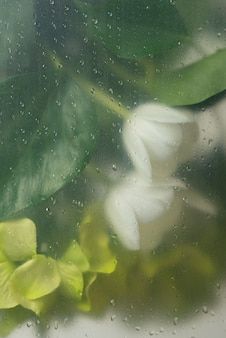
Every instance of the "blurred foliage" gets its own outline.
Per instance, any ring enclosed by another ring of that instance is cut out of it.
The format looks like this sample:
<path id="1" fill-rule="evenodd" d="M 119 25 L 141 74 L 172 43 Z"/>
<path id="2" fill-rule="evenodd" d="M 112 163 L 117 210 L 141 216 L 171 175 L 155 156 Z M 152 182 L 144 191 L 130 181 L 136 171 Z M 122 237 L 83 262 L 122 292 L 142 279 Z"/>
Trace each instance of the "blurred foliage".
<path id="1" fill-rule="evenodd" d="M 226 239 L 225 220 L 214 217 L 206 218 L 198 211 L 187 208 L 181 221 L 183 226 L 179 225 L 171 230 L 159 247 L 154 252 L 134 252 L 126 250 L 119 244 L 116 237 L 109 233 L 108 225 L 97 204 L 87 209 L 79 228 L 78 240 L 71 243 L 63 256 L 57 260 L 58 267 L 61 277 L 61 286 L 50 294 L 38 299 L 38 303 L 29 304 L 20 299 L 22 305 L 36 311 L 41 311 L 39 319 L 44 326 L 54 318 L 73 318 L 77 310 L 100 316 L 110 306 L 115 306 L 120 313 L 124 316 L 128 314 L 128 306 L 131 307 L 131 318 L 138 312 L 142 311 L 142 319 L 153 313 L 161 311 L 162 315 L 173 316 L 188 316 L 198 308 L 215 300 L 217 285 L 226 274 L 225 265 L 226 253 L 225 249 Z M 31 260 L 15 269 L 14 277 L 17 288 L 21 293 L 21 283 L 33 299 L 33 292 L 45 294 L 46 287 L 51 288 L 50 277 L 51 271 L 43 272 L 40 266 L 31 274 L 31 269 L 26 270 L 26 264 L 33 264 Z M 33 315 L 26 312 L 24 317 L 19 315 L 18 306 L 13 310 L 4 310 L 2 315 L 5 320 L 0 323 L 0 333 L 3 337 L 21 321 L 30 321 L 36 325 Z M 45 257 L 37 255 L 35 259 L 43 257 L 43 264 Z M 31 277 L 35 284 L 32 281 L 28 282 Z M 42 276 L 43 280 L 37 281 Z"/>
<path id="2" fill-rule="evenodd" d="M 113 302 L 124 313 L 130 304 L 136 312 L 142 307 L 144 315 L 150 315 L 150 311 L 159 311 L 163 314 L 190 314 L 194 308 L 214 299 L 216 283 L 225 276 L 226 243 L 225 210 L 225 161 L 225 154 L 221 154 L 215 167 L 210 168 L 206 162 L 214 162 L 218 155 L 203 162 L 197 159 L 191 164 L 192 170 L 181 169 L 180 174 L 194 186 L 207 193 L 211 190 L 221 209 L 220 216 L 207 218 L 197 212 L 187 210 L 177 229 L 173 230 L 156 251 L 146 253 L 125 251 L 111 233 L 105 220 L 98 207 L 89 205 L 96 196 L 89 186 L 90 182 L 81 172 L 100 146 L 105 149 L 105 156 L 117 153 L 120 159 L 124 156 L 119 141 L 121 124 L 120 117 L 128 115 L 130 110 L 147 100 L 156 100 L 171 105 L 191 105 L 195 103 L 208 105 L 208 99 L 226 89 L 225 63 L 225 49 L 203 57 L 186 67 L 181 61 L 182 50 L 189 53 L 193 47 L 197 31 L 203 29 L 216 35 L 223 32 L 226 13 L 210 1 L 107 0 L 103 1 L 58 0 L 5 1 L 1 1 L 0 25 L 0 113 L 1 159 L 0 180 L 1 195 L 0 204 L 0 241 L 0 305 L 3 309 L 0 324 L 0 336 L 6 336 L 19 324 L 26 320 L 46 322 L 56 315 L 64 318 L 66 313 L 72 316 L 79 310 L 99 315 Z M 207 186 L 205 174 L 208 170 L 210 177 Z M 179 67 L 171 67 L 172 58 Z M 11 220 L 16 215 L 20 217 L 19 221 Z M 23 220 L 29 216 L 35 222 Z"/>
<path id="3" fill-rule="evenodd" d="M 0 218 L 8 218 L 28 207 L 40 203 L 80 175 L 95 149 L 99 146 L 97 134 L 102 127 L 109 127 L 111 119 L 106 120 L 105 113 L 110 112 L 122 117 L 128 116 L 130 109 L 145 100 L 155 99 L 170 105 L 189 105 L 203 101 L 226 89 L 226 79 L 224 70 L 225 58 L 225 50 L 220 51 L 189 66 L 182 66 L 177 70 L 168 69 L 172 58 L 180 65 L 181 49 L 186 50 L 193 48 L 198 14 L 202 14 L 202 28 L 215 34 L 217 28 L 209 17 L 213 7 L 210 1 L 185 1 L 117 0 L 101 1 L 59 0 L 53 1 L 33 0 L 27 4 L 25 0 L 14 5 L 6 1 L 1 3 L 1 13 L 0 40 L 3 46 L 0 59 L 0 97 L 1 103 L 0 116 L 2 144 L 0 156 L 2 160 L 2 168 L 0 174 L 0 185 L 2 193 L 0 204 Z M 222 21 L 222 11 L 216 9 L 212 15 Z M 197 14 L 190 16 L 191 11 Z"/>

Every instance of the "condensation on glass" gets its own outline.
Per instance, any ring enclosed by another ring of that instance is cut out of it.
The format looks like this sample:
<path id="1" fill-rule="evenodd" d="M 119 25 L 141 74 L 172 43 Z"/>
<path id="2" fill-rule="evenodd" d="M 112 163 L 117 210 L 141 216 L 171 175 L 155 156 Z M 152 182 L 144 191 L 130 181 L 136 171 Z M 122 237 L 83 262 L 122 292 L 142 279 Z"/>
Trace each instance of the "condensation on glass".
<path id="1" fill-rule="evenodd" d="M 225 73 L 226 53 L 226 3 L 222 0 L 171 0 L 30 0 L 10 1 L 2 0 L 0 4 L 0 178 L 0 336 L 19 337 L 104 337 L 107 331 L 108 337 L 202 337 L 225 337 L 225 318 L 226 200 L 226 77 Z"/>

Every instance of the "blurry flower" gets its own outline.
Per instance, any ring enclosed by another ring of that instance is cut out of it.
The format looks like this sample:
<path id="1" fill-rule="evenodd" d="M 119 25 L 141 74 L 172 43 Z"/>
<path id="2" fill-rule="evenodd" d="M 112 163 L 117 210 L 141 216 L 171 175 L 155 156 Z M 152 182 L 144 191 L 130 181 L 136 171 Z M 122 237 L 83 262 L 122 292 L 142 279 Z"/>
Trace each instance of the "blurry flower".
<path id="1" fill-rule="evenodd" d="M 182 223 L 178 221 L 185 210 L 191 212 L 195 209 L 201 213 L 215 217 L 218 212 L 218 208 L 214 203 L 193 189 L 185 187 L 184 183 L 179 180 L 169 178 L 163 182 L 154 183 L 141 177 L 136 173 L 132 173 L 125 178 L 122 182 L 114 187 L 109 193 L 106 198 L 104 208 L 106 216 L 113 229 L 124 246 L 131 250 L 150 250 L 156 248 L 161 242 L 164 235 L 175 226 Z"/>
<path id="2" fill-rule="evenodd" d="M 174 186 L 178 184 L 176 180 L 169 180 L 164 183 L 153 183 L 149 180 L 144 179 L 135 173 L 130 175 L 122 182 L 113 189 L 108 195 L 105 202 L 105 213 L 114 230 L 123 244 L 128 248 L 134 250 L 138 250 L 140 247 L 140 224 L 151 226 L 151 222 L 157 219 L 170 208 L 175 196 L 175 191 Z M 156 231 L 155 226 L 152 231 Z M 156 246 L 159 243 L 155 243 Z"/>
<path id="3" fill-rule="evenodd" d="M 187 111 L 170 108 L 160 104 L 150 103 L 139 106 L 134 112 L 130 120 L 126 121 L 123 130 L 123 139 L 127 152 L 135 167 L 139 172 L 147 177 L 152 178 L 154 168 L 154 175 L 161 176 L 161 171 L 168 176 L 174 171 L 177 165 L 179 157 L 179 151 L 184 140 L 183 139 L 184 133 L 183 126 L 193 123 L 193 114 Z M 187 143 L 182 150 L 183 156 L 190 147 L 192 137 L 189 136 Z"/>

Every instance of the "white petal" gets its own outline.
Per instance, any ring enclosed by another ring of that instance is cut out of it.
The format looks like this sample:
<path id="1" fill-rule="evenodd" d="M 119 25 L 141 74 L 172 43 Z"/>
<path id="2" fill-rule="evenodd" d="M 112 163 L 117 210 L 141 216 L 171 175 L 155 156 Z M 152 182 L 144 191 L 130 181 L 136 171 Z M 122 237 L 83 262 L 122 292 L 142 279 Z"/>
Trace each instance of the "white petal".
<path id="1" fill-rule="evenodd" d="M 192 122 L 193 120 L 193 113 L 190 112 L 183 109 L 170 108 L 170 107 L 155 103 L 148 103 L 137 107 L 134 111 L 134 114 L 143 118 L 149 121 L 154 121 L 162 123 L 185 123 Z"/>
<path id="2" fill-rule="evenodd" d="M 147 123 L 143 122 L 140 126 L 142 127 L 143 136 L 142 137 L 144 143 L 149 152 L 149 156 L 152 158 L 154 156 L 160 160 L 164 160 L 168 159 L 171 155 L 177 151 L 181 143 L 182 139 L 182 130 L 179 125 L 175 125 L 169 124 L 171 125 L 157 123 L 153 122 L 151 123 Z"/>
<path id="3" fill-rule="evenodd" d="M 159 217 L 165 210 L 169 208 L 174 196 L 174 191 L 170 181 L 166 183 L 168 184 L 155 185 L 136 174 L 131 174 L 127 179 L 118 189 L 118 192 L 123 200 L 126 200 L 128 204 L 134 212 L 137 219 L 139 223 L 147 223 Z"/>
<path id="4" fill-rule="evenodd" d="M 172 228 L 174 224 L 177 224 L 179 218 L 181 213 L 181 198 L 174 198 L 171 205 L 170 204 L 170 208 L 165 211 L 160 217 L 154 220 L 154 221 L 147 224 L 141 224 L 140 228 L 141 244 L 141 249 L 144 250 L 152 250 L 154 249 L 161 243 L 162 239 L 167 232 Z"/>
<path id="5" fill-rule="evenodd" d="M 133 210 L 128 204 L 120 195 L 120 190 L 118 194 L 116 190 L 111 193 L 107 198 L 105 202 L 105 212 L 114 230 L 123 244 L 129 249 L 134 250 L 139 250 L 140 246 L 140 240 L 138 224 Z"/>
<path id="6" fill-rule="evenodd" d="M 131 159 L 132 160 L 135 167 L 146 176 L 150 178 L 151 178 L 152 172 L 149 154 L 142 140 L 133 128 L 127 122 L 123 130 L 123 139 L 128 155 Z"/>

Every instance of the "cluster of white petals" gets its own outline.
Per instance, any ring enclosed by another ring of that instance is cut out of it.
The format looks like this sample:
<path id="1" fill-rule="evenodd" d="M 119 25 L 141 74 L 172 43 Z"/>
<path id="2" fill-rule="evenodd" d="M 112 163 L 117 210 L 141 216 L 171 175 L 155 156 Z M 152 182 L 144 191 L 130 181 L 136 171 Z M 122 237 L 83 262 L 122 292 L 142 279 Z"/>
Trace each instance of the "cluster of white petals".
<path id="1" fill-rule="evenodd" d="M 149 225 L 163 214 L 170 208 L 175 196 L 175 191 L 174 187 L 178 183 L 174 180 L 170 180 L 166 182 L 156 183 L 149 181 L 136 173 L 132 173 L 126 177 L 124 181 L 115 186 L 106 200 L 105 206 L 105 210 L 112 225 L 115 231 L 123 243 L 125 245 L 130 249 L 136 250 L 140 248 L 140 238 L 139 225 L 142 224 L 150 224 Z"/>
<path id="2" fill-rule="evenodd" d="M 133 112 L 130 119 L 125 122 L 122 133 L 124 146 L 134 166 L 134 171 L 126 177 L 110 191 L 106 198 L 105 205 L 105 213 L 116 234 L 124 245 L 131 250 L 138 250 L 141 245 L 141 235 L 140 231 L 143 226 L 147 227 L 151 230 L 150 237 L 147 241 L 150 249 L 158 245 L 163 235 L 168 229 L 179 213 L 177 208 L 173 207 L 177 212 L 172 213 L 176 216 L 172 219 L 167 214 L 174 204 L 177 194 L 175 188 L 180 186 L 184 188 L 182 183 L 170 177 L 178 165 L 179 151 L 182 151 L 184 157 L 185 149 L 181 149 L 183 144 L 184 132 L 184 126 L 194 123 L 193 114 L 187 111 L 170 108 L 156 103 L 152 103 L 139 106 Z M 167 216 L 160 225 L 158 221 L 166 214 Z M 157 174 L 163 171 L 164 175 Z"/>
<path id="3" fill-rule="evenodd" d="M 135 110 L 130 120 L 126 121 L 123 131 L 123 139 L 126 150 L 133 163 L 133 164 L 137 171 L 149 178 L 158 175 L 162 171 L 166 172 L 167 176 L 175 170 L 178 161 L 180 157 L 179 152 L 181 149 L 184 133 L 184 126 L 194 122 L 193 114 L 189 111 L 175 109 L 154 103 L 141 105 Z M 154 168 L 158 169 L 153 172 Z"/>

